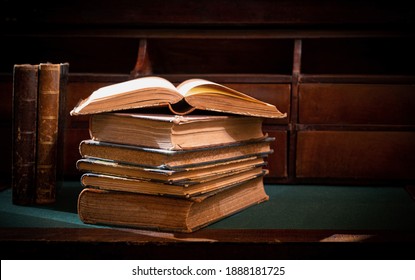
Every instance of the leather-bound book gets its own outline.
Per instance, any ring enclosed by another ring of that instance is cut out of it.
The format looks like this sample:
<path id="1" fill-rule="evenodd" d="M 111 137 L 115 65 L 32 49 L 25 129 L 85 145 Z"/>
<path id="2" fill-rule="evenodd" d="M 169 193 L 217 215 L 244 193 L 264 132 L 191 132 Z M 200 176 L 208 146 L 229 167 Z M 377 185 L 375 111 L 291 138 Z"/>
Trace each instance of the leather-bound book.
<path id="1" fill-rule="evenodd" d="M 80 218 L 84 223 L 137 228 L 177 232 L 192 232 L 253 206 L 268 201 L 269 197 L 265 192 L 262 178 L 259 177 L 254 179 L 246 181 L 240 185 L 216 192 L 212 192 L 198 196 L 189 198 L 183 198 L 161 195 L 149 195 L 131 192 L 115 191 L 111 191 L 94 188 L 84 188 L 78 198 L 78 213 Z"/>
<path id="2" fill-rule="evenodd" d="M 64 149 L 65 145 L 64 141 L 65 137 L 66 117 L 66 105 L 67 87 L 69 75 L 69 63 L 60 63 L 60 81 L 59 88 L 60 86 L 59 101 L 59 108 L 58 131 L 58 142 L 57 146 L 58 146 L 57 158 L 58 162 L 57 169 L 57 176 L 58 190 L 63 183 L 64 179 L 64 164 L 65 160 L 64 155 Z"/>
<path id="3" fill-rule="evenodd" d="M 21 64 L 14 65 L 13 74 L 13 127 L 12 184 L 12 200 L 14 204 L 23 205 L 28 205 L 34 203 L 35 191 L 36 157 L 37 98 L 38 86 L 38 65 Z"/>
<path id="4" fill-rule="evenodd" d="M 59 117 L 60 108 L 61 72 L 61 64 L 41 63 L 39 66 L 39 89 L 38 96 L 39 100 L 38 113 L 38 129 L 37 152 L 36 196 L 36 204 L 47 204 L 55 202 L 56 198 L 57 179 L 58 159 Z"/>

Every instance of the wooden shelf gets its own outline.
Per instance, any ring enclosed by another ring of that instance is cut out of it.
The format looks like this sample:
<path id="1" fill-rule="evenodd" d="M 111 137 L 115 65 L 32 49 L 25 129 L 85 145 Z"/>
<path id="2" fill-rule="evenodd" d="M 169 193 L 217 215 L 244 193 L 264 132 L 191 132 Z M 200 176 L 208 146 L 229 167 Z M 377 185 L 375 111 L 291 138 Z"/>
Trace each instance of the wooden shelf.
<path id="1" fill-rule="evenodd" d="M 0 229 L 0 245 L 3 249 L 0 254 L 3 259 L 113 259 L 144 259 L 148 260 L 167 259 L 219 259 L 223 260 L 230 259 L 343 259 L 389 259 L 393 258 L 406 259 L 410 256 L 409 252 L 414 249 L 413 244 L 415 237 L 414 232 L 401 232 L 329 230 L 202 230 L 190 236 L 164 234 L 164 233 L 126 229 L 78 229 L 56 228 L 54 229 Z"/>

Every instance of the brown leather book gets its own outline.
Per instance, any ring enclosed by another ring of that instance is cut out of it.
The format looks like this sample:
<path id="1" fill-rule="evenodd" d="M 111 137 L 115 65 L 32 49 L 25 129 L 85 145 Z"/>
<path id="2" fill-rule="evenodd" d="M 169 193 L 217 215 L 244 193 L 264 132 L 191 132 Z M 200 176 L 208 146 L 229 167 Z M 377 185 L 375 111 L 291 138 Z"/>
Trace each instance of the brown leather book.
<path id="1" fill-rule="evenodd" d="M 209 179 L 198 182 L 182 182 L 174 184 L 166 184 L 166 183 L 142 179 L 131 178 L 122 176 L 115 176 L 96 173 L 86 173 L 82 175 L 81 180 L 82 186 L 89 187 L 112 191 L 121 191 L 139 193 L 143 194 L 172 196 L 186 198 L 194 197 L 211 192 L 215 192 L 235 186 L 250 179 L 251 179 L 266 175 L 269 172 L 261 167 L 257 167 L 245 170 L 230 172 L 221 176 L 220 178 Z"/>
<path id="2" fill-rule="evenodd" d="M 252 141 L 235 143 L 218 146 L 190 150 L 176 151 L 142 147 L 138 146 L 118 144 L 107 142 L 102 142 L 89 139 L 81 141 L 79 147 L 80 155 L 84 158 L 97 158 L 122 163 L 137 165 L 144 167 L 172 170 L 180 170 L 184 169 L 204 166 L 237 160 L 260 156 L 264 157 L 273 152 L 269 145 L 275 139 L 271 137 L 266 137 L 268 138 Z"/>
<path id="3" fill-rule="evenodd" d="M 65 145 L 65 137 L 66 117 L 67 119 L 66 110 L 66 105 L 67 87 L 69 75 L 69 63 L 60 63 L 60 80 L 59 85 L 60 89 L 59 100 L 59 104 L 58 137 L 57 142 L 58 150 L 57 159 L 58 157 L 57 168 L 57 176 L 58 190 L 62 186 L 64 179 L 64 167 L 65 159 L 64 155 Z"/>
<path id="4" fill-rule="evenodd" d="M 37 99 L 38 77 L 38 65 L 21 64 L 19 65 L 14 65 L 13 80 L 13 129 L 12 184 L 12 200 L 14 204 L 23 205 L 31 204 L 34 202 L 35 192 L 36 156 Z"/>
<path id="5" fill-rule="evenodd" d="M 80 193 L 78 200 L 78 213 L 80 218 L 84 223 L 154 229 L 168 231 L 191 232 L 250 207 L 268 200 L 269 198 L 264 189 L 262 177 L 249 180 L 237 186 L 226 189 L 221 191 L 187 199 L 157 195 L 148 195 L 129 192 L 98 190 L 100 189 L 86 188 Z"/>
<path id="6" fill-rule="evenodd" d="M 59 136 L 59 125 L 61 124 L 59 117 L 61 102 L 60 93 L 63 86 L 61 85 L 62 73 L 68 74 L 66 70 L 61 73 L 61 64 L 41 63 L 39 67 L 38 119 L 37 161 L 36 186 L 36 204 L 46 204 L 55 202 L 56 196 L 58 161 L 58 139 L 64 138 Z"/>
<path id="7" fill-rule="evenodd" d="M 263 157 L 253 157 L 245 158 L 223 162 L 216 164 L 207 165 L 191 168 L 187 168 L 180 170 L 175 170 L 148 168 L 137 165 L 121 163 L 110 160 L 106 160 L 94 158 L 84 158 L 80 159 L 76 162 L 76 166 L 79 171 L 87 173 L 103 174 L 107 175 L 127 177 L 131 178 L 161 182 L 167 184 L 181 184 L 198 183 L 209 180 L 221 178 L 222 176 L 226 176 L 239 171 L 247 170 L 254 167 L 265 166 L 267 165 Z"/>
<path id="8" fill-rule="evenodd" d="M 89 130 L 92 140 L 123 144 L 171 150 L 187 150 L 233 143 L 264 138 L 268 136 L 262 132 L 262 118 L 254 117 L 230 115 L 189 115 L 183 116 L 168 114 L 110 113 L 105 113 L 101 114 L 92 114 L 90 118 Z"/>

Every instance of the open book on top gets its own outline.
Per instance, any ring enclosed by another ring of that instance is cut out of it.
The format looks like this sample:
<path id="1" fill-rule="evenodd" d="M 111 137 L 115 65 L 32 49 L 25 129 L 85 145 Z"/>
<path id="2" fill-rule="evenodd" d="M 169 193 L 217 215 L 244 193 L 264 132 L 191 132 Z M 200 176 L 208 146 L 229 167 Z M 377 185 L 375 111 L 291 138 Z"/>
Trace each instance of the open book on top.
<path id="1" fill-rule="evenodd" d="M 174 114 L 183 115 L 187 114 L 197 109 L 202 110 L 251 116 L 269 118 L 285 118 L 286 114 L 281 113 L 274 105 L 258 100 L 250 96 L 220 84 L 201 79 L 190 79 L 183 82 L 176 87 L 169 81 L 163 78 L 154 76 L 149 76 L 135 79 L 103 87 L 93 92 L 88 98 L 81 100 L 75 108 L 71 111 L 71 115 L 83 115 L 107 112 L 151 107 L 168 106 Z"/>

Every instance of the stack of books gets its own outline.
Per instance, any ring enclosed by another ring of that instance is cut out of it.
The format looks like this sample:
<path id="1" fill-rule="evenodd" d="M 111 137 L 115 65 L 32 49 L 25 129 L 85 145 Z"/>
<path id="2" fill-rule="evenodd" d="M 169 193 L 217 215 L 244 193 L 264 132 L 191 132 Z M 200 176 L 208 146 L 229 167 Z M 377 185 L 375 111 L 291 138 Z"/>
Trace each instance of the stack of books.
<path id="1" fill-rule="evenodd" d="M 191 232 L 254 205 L 269 200 L 264 188 L 263 178 L 267 173 L 265 158 L 272 152 L 269 144 L 274 140 L 262 132 L 262 123 L 264 118 L 256 115 L 225 114 L 223 109 L 220 114 L 192 114 L 178 115 L 176 108 L 171 107 L 172 113 L 163 114 L 124 111 L 132 106 L 124 105 L 127 99 L 122 93 L 129 93 L 138 88 L 137 82 L 147 82 L 146 89 L 151 88 L 148 84 L 150 77 L 130 81 L 100 89 L 84 100 L 72 111 L 72 115 L 80 115 L 86 111 L 90 116 L 90 138 L 80 142 L 79 149 L 82 157 L 77 163 L 77 168 L 82 172 L 81 183 L 85 187 L 78 197 L 78 212 L 81 219 L 85 223 L 135 227 L 170 231 Z M 104 99 L 112 103 L 111 109 L 93 105 L 95 100 Z M 142 88 L 129 103 L 145 100 Z M 275 109 L 278 116 L 283 117 L 279 111 Z M 158 88 L 154 93 L 162 91 Z M 220 87 L 222 91 L 228 88 Z M 141 108 L 135 104 L 134 108 Z"/>

